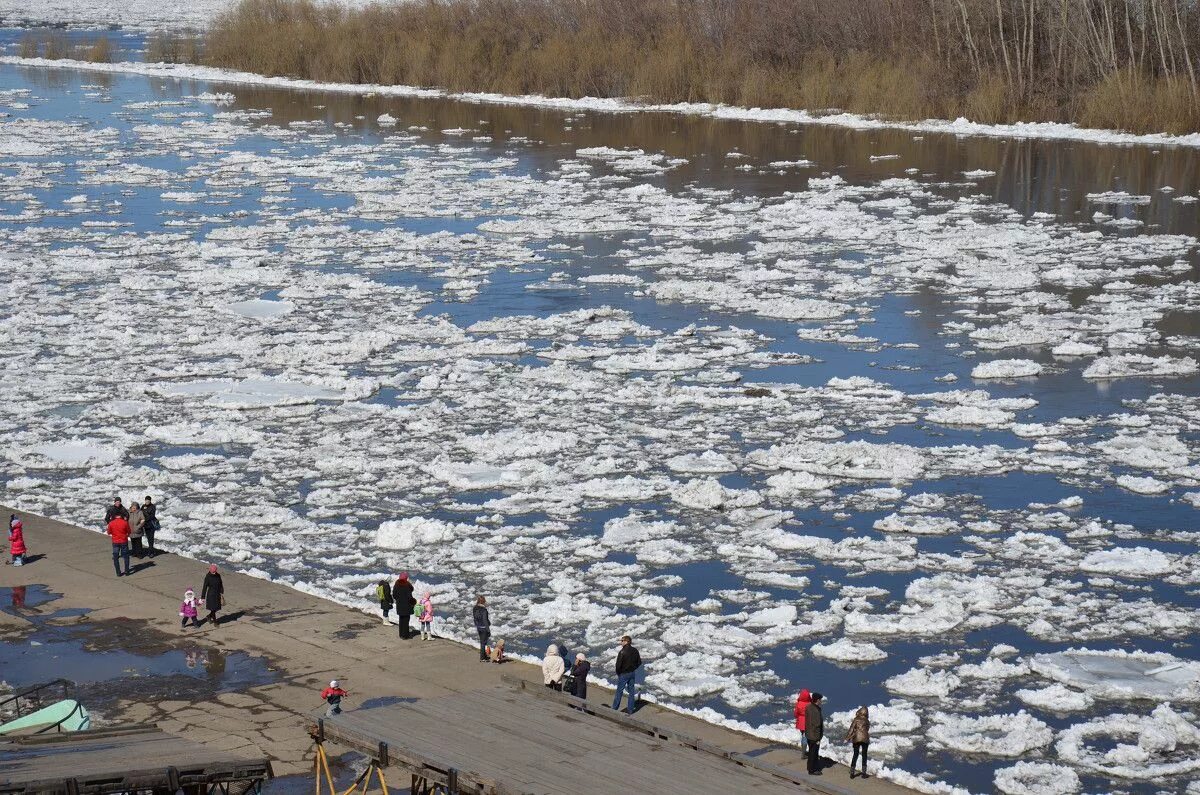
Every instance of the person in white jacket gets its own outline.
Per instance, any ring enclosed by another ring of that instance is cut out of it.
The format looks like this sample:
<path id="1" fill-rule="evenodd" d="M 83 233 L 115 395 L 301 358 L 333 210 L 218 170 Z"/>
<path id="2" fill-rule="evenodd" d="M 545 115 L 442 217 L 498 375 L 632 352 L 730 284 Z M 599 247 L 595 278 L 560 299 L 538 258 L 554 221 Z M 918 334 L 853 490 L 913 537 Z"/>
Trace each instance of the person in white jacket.
<path id="1" fill-rule="evenodd" d="M 562 680 L 565 673 L 565 662 L 559 654 L 557 644 L 552 644 L 548 647 L 546 655 L 542 662 L 542 668 L 545 687 L 561 691 L 562 687 Z"/>

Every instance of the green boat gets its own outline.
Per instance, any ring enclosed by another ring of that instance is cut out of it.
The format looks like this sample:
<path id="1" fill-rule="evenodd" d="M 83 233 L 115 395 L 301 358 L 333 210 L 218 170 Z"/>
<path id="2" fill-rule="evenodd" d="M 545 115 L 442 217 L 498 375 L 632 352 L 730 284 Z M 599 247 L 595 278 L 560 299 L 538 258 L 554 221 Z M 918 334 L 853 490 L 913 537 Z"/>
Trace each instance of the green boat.
<path id="1" fill-rule="evenodd" d="M 65 699 L 48 706 L 0 725 L 0 735 L 17 733 L 24 734 L 39 734 L 49 732 L 73 732 L 90 728 L 90 715 L 81 703 L 72 699 Z"/>

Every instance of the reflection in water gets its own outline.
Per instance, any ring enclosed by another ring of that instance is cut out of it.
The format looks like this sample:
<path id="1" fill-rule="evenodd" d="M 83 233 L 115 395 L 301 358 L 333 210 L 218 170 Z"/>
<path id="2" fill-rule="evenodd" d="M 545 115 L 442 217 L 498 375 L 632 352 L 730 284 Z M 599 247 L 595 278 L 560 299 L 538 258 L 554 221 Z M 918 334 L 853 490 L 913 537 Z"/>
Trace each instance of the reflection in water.
<path id="1" fill-rule="evenodd" d="M 26 586 L 23 585 L 14 586 L 11 590 L 11 604 L 13 608 L 24 608 L 26 599 Z"/>

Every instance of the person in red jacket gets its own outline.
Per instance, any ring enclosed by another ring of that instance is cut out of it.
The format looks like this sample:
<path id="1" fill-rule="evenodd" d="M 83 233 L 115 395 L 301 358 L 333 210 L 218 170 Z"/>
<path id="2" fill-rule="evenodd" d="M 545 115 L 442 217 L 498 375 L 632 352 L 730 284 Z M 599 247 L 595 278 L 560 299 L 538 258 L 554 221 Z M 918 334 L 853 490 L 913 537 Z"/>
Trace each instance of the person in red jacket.
<path id="1" fill-rule="evenodd" d="M 114 568 L 118 577 L 130 575 L 130 559 L 129 544 L 130 526 L 127 520 L 119 515 L 115 515 L 107 524 L 106 533 L 111 536 L 112 544 L 112 556 Z M 120 559 L 123 559 L 124 573 L 118 565 Z"/>
<path id="2" fill-rule="evenodd" d="M 23 525 L 20 519 L 13 513 L 10 518 L 10 527 L 9 532 L 10 550 L 12 558 L 12 565 L 16 566 L 20 566 L 24 564 L 24 557 L 26 553 L 26 547 L 23 538 Z"/>
<path id="3" fill-rule="evenodd" d="M 323 690 L 321 695 L 322 699 L 326 701 L 327 705 L 325 716 L 330 717 L 341 713 L 340 704 L 343 698 L 348 697 L 349 693 L 340 687 L 338 680 L 332 680 L 329 686 Z"/>
<path id="4" fill-rule="evenodd" d="M 808 706 L 812 700 L 810 691 L 803 688 L 800 692 L 794 708 L 795 722 L 795 727 L 801 732 L 802 744 L 802 750 L 807 754 L 808 744 L 806 732 L 806 711 Z"/>

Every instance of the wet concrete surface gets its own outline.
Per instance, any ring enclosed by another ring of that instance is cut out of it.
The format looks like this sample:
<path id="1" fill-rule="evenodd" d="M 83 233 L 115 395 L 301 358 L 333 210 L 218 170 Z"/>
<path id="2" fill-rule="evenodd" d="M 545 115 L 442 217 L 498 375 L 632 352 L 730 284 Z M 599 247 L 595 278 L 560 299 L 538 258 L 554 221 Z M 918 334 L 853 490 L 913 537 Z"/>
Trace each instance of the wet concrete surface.
<path id="1" fill-rule="evenodd" d="M 200 700 L 274 681 L 278 673 L 265 658 L 241 652 L 229 652 L 183 632 L 173 637 L 145 619 L 117 618 L 90 621 L 87 608 L 55 608 L 62 596 L 41 585 L 0 588 L 0 610 L 27 622 L 24 628 L 6 627 L 0 631 L 0 669 L 10 688 L 20 689 L 54 678 L 64 678 L 76 683 L 75 694 L 103 724 L 102 715 L 122 700 L 141 699 L 152 701 L 179 699 Z"/>

